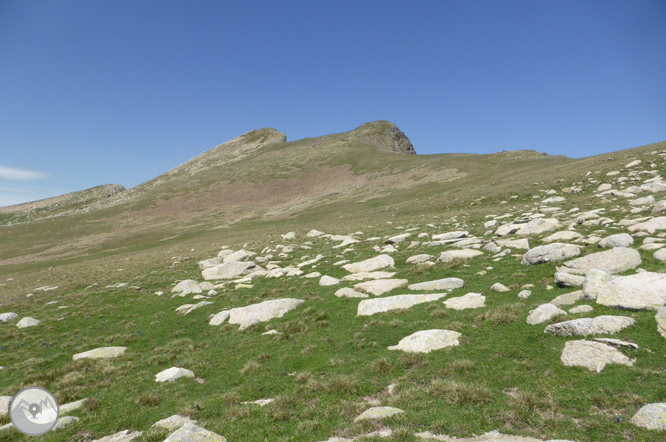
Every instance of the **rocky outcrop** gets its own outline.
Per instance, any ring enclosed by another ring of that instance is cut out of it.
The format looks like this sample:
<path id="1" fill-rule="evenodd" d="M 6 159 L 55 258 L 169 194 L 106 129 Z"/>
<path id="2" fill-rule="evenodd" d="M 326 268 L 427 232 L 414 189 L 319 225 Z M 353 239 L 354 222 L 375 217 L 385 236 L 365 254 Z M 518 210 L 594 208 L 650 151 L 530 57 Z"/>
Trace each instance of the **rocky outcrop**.
<path id="1" fill-rule="evenodd" d="M 375 122 L 365 123 L 354 130 L 353 134 L 357 136 L 359 140 L 364 142 L 392 152 L 410 154 L 416 154 L 414 147 L 409 139 L 394 123 L 384 120 L 380 120 Z"/>

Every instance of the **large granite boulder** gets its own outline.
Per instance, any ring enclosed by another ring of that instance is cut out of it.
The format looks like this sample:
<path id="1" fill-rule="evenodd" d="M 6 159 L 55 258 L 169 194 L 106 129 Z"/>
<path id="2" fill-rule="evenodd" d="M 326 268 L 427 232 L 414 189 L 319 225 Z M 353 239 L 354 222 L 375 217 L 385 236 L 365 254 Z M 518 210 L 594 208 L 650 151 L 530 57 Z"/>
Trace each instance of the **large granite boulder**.
<path id="1" fill-rule="evenodd" d="M 598 304 L 619 308 L 633 310 L 637 310 L 656 309 L 666 304 L 666 273 L 641 272 L 634 275 L 617 277 L 600 287 L 598 293 L 596 300 Z"/>
<path id="2" fill-rule="evenodd" d="M 591 371 L 601 372 L 606 364 L 616 364 L 632 366 L 634 361 L 623 354 L 614 347 L 599 342 L 583 340 L 577 341 L 570 341 L 566 343 L 561 356 L 561 360 L 565 366 L 579 366 L 584 367 Z"/>
<path id="3" fill-rule="evenodd" d="M 599 241 L 598 246 L 602 248 L 627 247 L 628 247 L 634 244 L 634 239 L 628 233 L 624 233 L 617 234 L 611 235 Z"/>
<path id="4" fill-rule="evenodd" d="M 581 251 L 577 246 L 569 244 L 557 243 L 553 243 L 551 244 L 534 247 L 524 254 L 521 263 L 523 265 L 531 265 L 567 259 L 580 255 Z"/>
<path id="5" fill-rule="evenodd" d="M 416 353 L 428 353 L 431 351 L 451 346 L 455 346 L 459 345 L 458 339 L 461 335 L 461 333 L 453 331 L 438 329 L 424 330 L 416 332 L 400 340 L 397 345 L 388 347 L 389 350 L 401 350 L 405 352 Z"/>
<path id="6" fill-rule="evenodd" d="M 548 325 L 545 330 L 545 333 L 563 336 L 585 336 L 595 334 L 613 334 L 620 331 L 625 328 L 635 324 L 635 320 L 631 318 L 623 316 L 612 316 L 605 315 L 592 318 L 581 318 Z"/>
<path id="7" fill-rule="evenodd" d="M 628 227 L 629 232 L 636 232 L 643 231 L 652 234 L 659 230 L 666 230 L 666 217 L 657 217 L 647 221 L 635 224 Z"/>
<path id="8" fill-rule="evenodd" d="M 666 403 L 651 403 L 653 404 L 648 404 L 639 409 L 631 419 L 631 423 L 638 426 L 651 430 L 666 430 Z"/>
<path id="9" fill-rule="evenodd" d="M 601 270 L 612 274 L 621 273 L 639 266 L 642 262 L 639 252 L 633 249 L 622 247 L 617 247 L 609 250 L 595 253 L 566 262 L 556 270 L 563 272 L 585 275 L 589 271 L 593 269 Z"/>

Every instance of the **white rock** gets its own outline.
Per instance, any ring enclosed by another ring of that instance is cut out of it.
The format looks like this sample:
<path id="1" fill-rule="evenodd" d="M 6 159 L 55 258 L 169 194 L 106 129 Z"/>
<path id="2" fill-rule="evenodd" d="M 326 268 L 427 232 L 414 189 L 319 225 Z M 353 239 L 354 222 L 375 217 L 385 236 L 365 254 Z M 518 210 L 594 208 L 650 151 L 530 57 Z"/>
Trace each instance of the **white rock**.
<path id="1" fill-rule="evenodd" d="M 387 240 L 387 243 L 392 244 L 397 244 L 403 242 L 409 237 L 413 234 L 410 233 L 404 233 L 399 235 L 391 237 Z"/>
<path id="2" fill-rule="evenodd" d="M 129 442 L 141 436 L 143 433 L 139 431 L 131 432 L 128 430 L 124 430 L 117 433 L 97 439 L 91 442 Z"/>
<path id="3" fill-rule="evenodd" d="M 591 371 L 601 372 L 606 364 L 616 364 L 632 366 L 634 362 L 615 348 L 611 346 L 598 342 L 583 340 L 576 341 L 567 341 L 561 356 L 561 360 L 565 366 L 579 366 L 584 367 Z"/>
<path id="4" fill-rule="evenodd" d="M 641 272 L 634 275 L 617 277 L 603 285 L 599 288 L 596 302 L 602 305 L 624 309 L 635 310 L 656 309 L 666 304 L 666 273 Z"/>
<path id="5" fill-rule="evenodd" d="M 183 368 L 177 367 L 172 367 L 155 375 L 155 382 L 164 382 L 168 381 L 171 382 L 181 377 L 194 378 L 195 376 L 193 372 L 189 370 Z"/>
<path id="6" fill-rule="evenodd" d="M 593 269 L 586 273 L 583 283 L 583 287 L 581 300 L 596 300 L 603 286 L 614 279 L 614 276 L 602 270 Z"/>
<path id="7" fill-rule="evenodd" d="M 502 248 L 492 241 L 486 245 L 483 249 L 484 250 L 494 254 L 501 252 Z"/>
<path id="8" fill-rule="evenodd" d="M 39 325 L 41 321 L 31 317 L 24 317 L 18 322 L 16 326 L 19 328 L 26 328 L 35 326 Z"/>
<path id="9" fill-rule="evenodd" d="M 346 276 L 342 278 L 342 281 L 362 281 L 370 279 L 387 279 L 391 278 L 395 276 L 396 272 L 375 271 L 371 272 L 364 272 L 354 273 Z"/>
<path id="10" fill-rule="evenodd" d="M 573 231 L 565 230 L 567 231 L 563 231 L 557 232 L 546 237 L 541 239 L 541 242 L 548 243 L 558 241 L 567 241 L 579 238 L 583 236 L 583 235 L 577 232 Z"/>
<path id="11" fill-rule="evenodd" d="M 666 338 L 666 307 L 659 307 L 655 316 L 655 319 L 657 323 L 657 329 L 661 336 L 665 338 Z"/>
<path id="12" fill-rule="evenodd" d="M 469 293 L 461 297 L 450 298 L 444 302 L 445 307 L 451 309 L 457 310 L 470 309 L 485 307 L 485 296 L 478 293 Z"/>
<path id="13" fill-rule="evenodd" d="M 550 301 L 549 303 L 557 306 L 574 304 L 580 300 L 583 294 L 582 290 L 576 291 L 557 296 L 557 297 Z"/>
<path id="14" fill-rule="evenodd" d="M 574 257 L 580 255 L 580 249 L 576 246 L 570 244 L 556 243 L 540 246 L 531 249 L 523 255 L 523 258 L 521 262 L 522 265 L 533 265 L 547 262 L 558 261 Z"/>
<path id="15" fill-rule="evenodd" d="M 208 260 L 203 260 L 198 262 L 198 265 L 201 270 L 221 264 L 224 262 L 223 258 L 219 257 L 215 257 L 217 258 L 206 259 Z"/>
<path id="16" fill-rule="evenodd" d="M 369 316 L 378 313 L 399 309 L 406 309 L 418 304 L 435 301 L 447 295 L 445 292 L 440 294 L 399 295 L 391 296 L 383 298 L 379 298 L 363 300 L 359 303 L 357 311 L 357 316 Z"/>
<path id="17" fill-rule="evenodd" d="M 565 311 L 560 309 L 556 306 L 552 304 L 548 303 L 539 306 L 535 309 L 531 311 L 526 320 L 527 324 L 534 325 L 543 323 L 548 321 L 556 316 L 563 315 L 568 315 Z"/>
<path id="18" fill-rule="evenodd" d="M 392 290 L 398 288 L 406 287 L 409 281 L 405 279 L 379 279 L 361 283 L 354 285 L 354 290 L 360 292 L 373 294 L 375 296 L 379 296 Z"/>
<path id="19" fill-rule="evenodd" d="M 509 224 L 501 226 L 495 231 L 498 236 L 504 236 L 509 234 L 524 235 L 542 234 L 543 233 L 559 229 L 561 225 L 557 219 L 551 218 L 538 218 L 525 223 L 519 224 Z"/>
<path id="20" fill-rule="evenodd" d="M 4 313 L 0 314 L 0 322 L 7 322 L 10 320 L 11 320 L 15 319 L 19 317 L 19 315 L 13 312 L 7 312 L 9 313 Z"/>
<path id="21" fill-rule="evenodd" d="M 529 239 L 523 238 L 522 239 L 506 240 L 496 240 L 497 244 L 501 246 L 506 247 L 513 249 L 520 249 L 529 250 L 530 248 L 528 240 Z"/>
<path id="22" fill-rule="evenodd" d="M 620 247 L 616 247 L 609 250 L 595 253 L 566 262 L 562 266 L 557 269 L 558 271 L 579 274 L 584 274 L 593 269 L 602 270 L 610 274 L 621 273 L 639 266 L 642 262 L 639 252 L 630 248 Z"/>
<path id="23" fill-rule="evenodd" d="M 387 267 L 393 267 L 395 263 L 394 259 L 388 255 L 380 255 L 373 258 L 370 258 L 360 262 L 356 263 L 347 264 L 341 267 L 345 270 L 351 273 L 370 272 L 381 269 Z"/>
<path id="24" fill-rule="evenodd" d="M 166 429 L 170 431 L 174 431 L 186 424 L 193 424 L 197 422 L 197 420 L 191 420 L 188 416 L 175 415 L 171 416 L 154 423 L 152 427 L 162 428 Z"/>
<path id="25" fill-rule="evenodd" d="M 296 238 L 296 233 L 294 232 L 289 232 L 280 236 L 282 237 L 280 238 L 287 240 L 292 240 Z"/>
<path id="26" fill-rule="evenodd" d="M 322 276 L 319 282 L 319 285 L 323 287 L 333 286 L 334 285 L 338 285 L 340 281 L 339 279 L 325 275 L 323 276 Z"/>
<path id="27" fill-rule="evenodd" d="M 594 310 L 592 306 L 586 305 L 580 305 L 569 310 L 570 315 L 571 314 L 588 313 Z"/>
<path id="28" fill-rule="evenodd" d="M 634 325 L 636 321 L 631 318 L 623 316 L 612 316 L 605 315 L 592 318 L 581 318 L 548 325 L 545 330 L 545 333 L 563 336 L 585 336 L 593 334 L 613 334 L 618 332 L 629 326 Z"/>
<path id="29" fill-rule="evenodd" d="M 8 415 L 8 408 L 13 396 L 0 396 L 0 417 L 3 417 Z"/>
<path id="30" fill-rule="evenodd" d="M 434 234 L 430 237 L 434 240 L 446 241 L 456 239 L 463 238 L 467 236 L 469 232 L 467 231 L 453 231 L 455 232 L 450 232 L 439 234 Z"/>
<path id="31" fill-rule="evenodd" d="M 518 293 L 518 297 L 522 299 L 526 299 L 530 297 L 532 293 L 530 290 L 522 290 L 522 291 Z"/>
<path id="32" fill-rule="evenodd" d="M 653 254 L 653 258 L 657 260 L 662 262 L 666 262 L 666 248 L 662 248 L 658 250 Z"/>
<path id="33" fill-rule="evenodd" d="M 585 278 L 582 276 L 561 272 L 556 272 L 554 278 L 554 282 L 558 285 L 562 287 L 582 286 Z"/>
<path id="34" fill-rule="evenodd" d="M 202 271 L 203 278 L 206 280 L 231 279 L 235 278 L 241 275 L 247 274 L 255 270 L 257 266 L 254 262 L 248 261 L 250 262 L 228 262 L 206 269 Z"/>
<path id="35" fill-rule="evenodd" d="M 114 358 L 118 356 L 123 355 L 126 350 L 126 347 L 102 347 L 73 355 L 72 358 L 73 360 L 84 359 L 99 359 Z"/>
<path id="36" fill-rule="evenodd" d="M 324 235 L 324 233 L 319 231 L 315 229 L 314 229 L 310 231 L 309 231 L 306 236 L 309 237 L 318 237 Z"/>
<path id="37" fill-rule="evenodd" d="M 227 442 L 227 439 L 215 433 L 193 424 L 186 424 L 171 434 L 164 442 Z"/>
<path id="38" fill-rule="evenodd" d="M 659 230 L 663 230 L 666 229 L 666 217 L 657 217 L 650 220 L 632 225 L 627 228 L 631 232 L 635 232 L 644 231 L 652 234 Z"/>
<path id="39" fill-rule="evenodd" d="M 405 352 L 416 353 L 428 353 L 431 351 L 451 346 L 455 346 L 459 345 L 458 339 L 462 334 L 454 331 L 438 329 L 424 330 L 416 332 L 400 340 L 398 345 L 388 347 L 389 350 L 401 350 Z"/>
<path id="40" fill-rule="evenodd" d="M 339 297 L 356 298 L 367 298 L 370 296 L 369 295 L 355 291 L 354 289 L 348 288 L 345 287 L 340 289 L 335 292 L 335 296 Z"/>
<path id="41" fill-rule="evenodd" d="M 381 419 L 387 417 L 397 414 L 401 413 L 404 411 L 397 408 L 391 407 L 374 407 L 365 411 L 360 415 L 353 420 L 356 422 L 367 420 Z"/>
<path id="42" fill-rule="evenodd" d="M 500 283 L 495 283 L 489 288 L 492 290 L 496 292 L 505 292 L 510 291 L 510 289 L 504 285 Z"/>
<path id="43" fill-rule="evenodd" d="M 621 233 L 619 234 L 611 235 L 603 239 L 598 243 L 599 247 L 607 248 L 620 247 L 628 247 L 634 244 L 634 240 L 629 234 L 625 233 Z"/>
<path id="44" fill-rule="evenodd" d="M 235 262 L 242 262 L 247 261 L 250 256 L 245 250 L 240 250 L 235 252 L 224 257 L 223 260 L 224 263 Z"/>
<path id="45" fill-rule="evenodd" d="M 424 254 L 420 254 L 418 255 L 414 255 L 407 258 L 406 263 L 409 264 L 419 264 L 434 259 L 434 255 Z"/>
<path id="46" fill-rule="evenodd" d="M 442 262 L 448 262 L 452 261 L 456 259 L 468 259 L 476 256 L 483 255 L 483 252 L 477 250 L 467 249 L 461 250 L 454 250 L 446 251 L 442 252 L 438 260 Z"/>
<path id="47" fill-rule="evenodd" d="M 651 430 L 655 430 L 659 431 L 666 430 L 666 403 L 652 403 L 641 407 L 631 419 L 632 424 Z"/>
<path id="48" fill-rule="evenodd" d="M 407 287 L 411 290 L 452 290 L 458 288 L 464 287 L 464 281 L 459 278 L 455 278 L 447 278 L 436 280 L 413 284 L 412 284 Z"/>
<path id="49" fill-rule="evenodd" d="M 650 205 L 654 204 L 656 200 L 653 196 L 649 195 L 648 196 L 636 199 L 633 200 L 629 202 L 629 205 L 634 206 Z"/>
<path id="50" fill-rule="evenodd" d="M 320 254 L 316 257 L 310 260 L 300 263 L 295 267 L 301 268 L 305 266 L 314 264 L 319 262 L 325 258 L 325 256 L 321 254 Z"/>
<path id="51" fill-rule="evenodd" d="M 209 323 L 211 325 L 219 325 L 228 318 L 230 324 L 240 324 L 240 330 L 245 329 L 254 324 L 267 321 L 284 316 L 288 312 L 294 309 L 305 301 L 300 299 L 286 298 L 271 300 L 243 307 L 235 308 L 221 312 L 217 315 L 213 317 Z"/>
<path id="52" fill-rule="evenodd" d="M 70 424 L 74 422 L 80 421 L 80 417 L 70 416 L 62 416 L 64 417 L 59 417 L 57 422 L 53 428 L 53 430 L 56 430 L 61 429 Z"/>

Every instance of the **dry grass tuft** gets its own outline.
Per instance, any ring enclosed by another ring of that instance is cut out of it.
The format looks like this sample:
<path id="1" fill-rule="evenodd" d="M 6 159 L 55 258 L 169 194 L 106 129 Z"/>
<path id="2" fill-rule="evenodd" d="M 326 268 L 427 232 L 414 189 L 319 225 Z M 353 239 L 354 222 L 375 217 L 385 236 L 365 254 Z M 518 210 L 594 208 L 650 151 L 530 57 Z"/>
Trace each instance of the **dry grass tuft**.
<path id="1" fill-rule="evenodd" d="M 256 373 L 262 365 L 255 361 L 248 361 L 240 371 L 241 374 L 246 375 Z"/>
<path id="2" fill-rule="evenodd" d="M 494 308 L 479 315 L 474 319 L 477 321 L 487 321 L 495 325 L 505 325 L 519 320 L 522 314 L 522 310 L 523 304 L 515 303 Z"/>
<path id="3" fill-rule="evenodd" d="M 137 403 L 143 406 L 154 406 L 159 404 L 160 400 L 159 394 L 156 392 L 150 392 L 142 395 L 137 399 Z"/>
<path id="4" fill-rule="evenodd" d="M 426 390 L 430 394 L 442 398 L 447 402 L 456 406 L 481 405 L 492 401 L 492 393 L 488 388 L 482 385 L 475 384 L 471 384 L 450 380 L 434 379 Z"/>

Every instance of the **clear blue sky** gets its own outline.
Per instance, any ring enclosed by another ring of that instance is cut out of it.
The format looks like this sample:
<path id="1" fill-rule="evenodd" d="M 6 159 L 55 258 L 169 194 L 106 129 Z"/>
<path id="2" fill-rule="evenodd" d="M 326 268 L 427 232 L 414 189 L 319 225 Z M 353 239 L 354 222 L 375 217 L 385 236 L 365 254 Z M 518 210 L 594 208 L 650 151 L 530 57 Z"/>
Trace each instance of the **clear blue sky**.
<path id="1" fill-rule="evenodd" d="M 109 183 L 133 187 L 211 148 L 252 129 L 274 126 L 292 140 L 351 130 L 365 122 L 386 118 L 406 133 L 419 154 L 456 152 L 483 153 L 520 149 L 582 157 L 666 140 L 666 2 L 662 0 L 567 0 L 351 1 L 67 1 L 0 0 L 0 207 Z"/>

